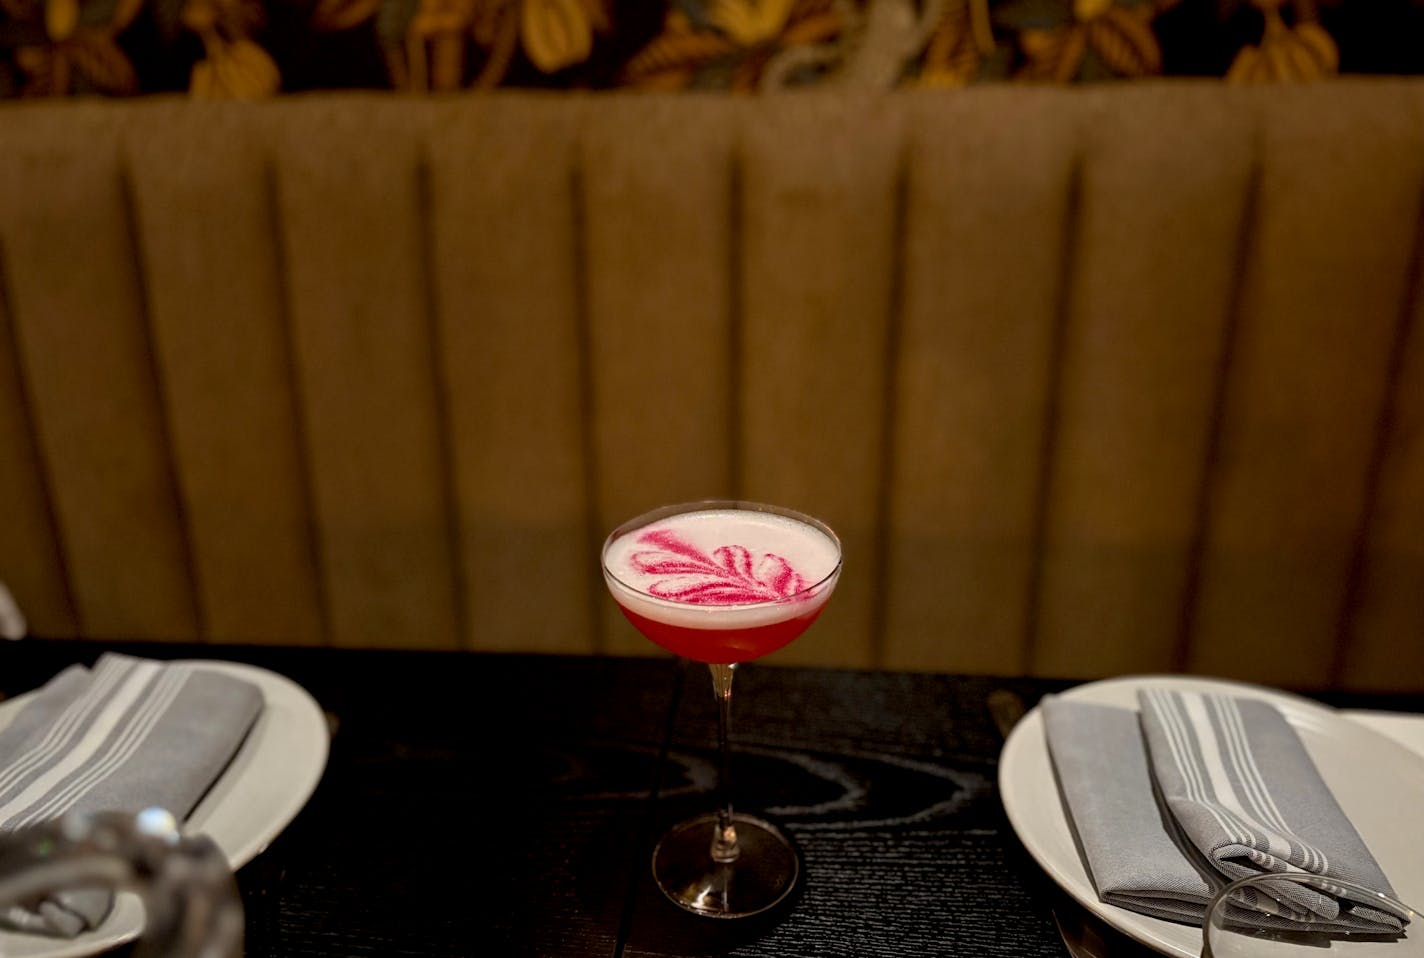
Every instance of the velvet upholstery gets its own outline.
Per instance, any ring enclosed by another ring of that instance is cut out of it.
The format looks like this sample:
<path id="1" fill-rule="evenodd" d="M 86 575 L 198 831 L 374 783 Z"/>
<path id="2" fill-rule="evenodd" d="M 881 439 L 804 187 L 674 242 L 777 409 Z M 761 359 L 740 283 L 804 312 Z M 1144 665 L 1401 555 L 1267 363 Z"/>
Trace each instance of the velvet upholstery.
<path id="1" fill-rule="evenodd" d="M 861 96 L 820 92 L 763 97 L 513 94 L 423 100 L 379 94 L 323 94 L 250 104 L 152 100 L 5 105 L 0 112 L 0 572 L 40 633 L 110 638 L 626 653 L 650 649 L 610 607 L 596 569 L 602 535 L 626 516 L 663 502 L 729 494 L 790 504 L 825 517 L 846 542 L 844 585 L 823 620 L 776 661 L 1068 676 L 1183 669 L 1296 685 L 1424 689 L 1424 347 L 1418 272 L 1424 175 L 1424 81 L 1356 80 L 1248 90 L 1182 80 L 1062 90 L 1019 86 Z"/>

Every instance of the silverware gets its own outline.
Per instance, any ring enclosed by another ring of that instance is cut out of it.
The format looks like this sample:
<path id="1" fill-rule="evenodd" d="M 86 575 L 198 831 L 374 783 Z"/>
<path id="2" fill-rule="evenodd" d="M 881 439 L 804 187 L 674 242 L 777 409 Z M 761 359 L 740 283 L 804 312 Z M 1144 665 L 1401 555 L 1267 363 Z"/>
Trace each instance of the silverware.
<path id="1" fill-rule="evenodd" d="M 988 693 L 987 706 L 991 716 L 1002 738 L 1006 739 L 1012 729 L 1023 716 L 1026 711 L 1022 698 L 1017 694 L 1007 689 L 998 689 Z"/>
<path id="2" fill-rule="evenodd" d="M 145 927 L 134 958 L 236 958 L 243 954 L 244 910 L 235 879 L 224 853 L 209 837 L 183 835 L 174 816 L 161 809 L 153 808 L 134 814 L 115 812 L 76 814 L 0 834 L 0 906 L 31 902 L 48 894 L 69 889 L 107 889 L 138 892 L 144 903 Z"/>
<path id="3" fill-rule="evenodd" d="M 1115 932 L 1093 915 L 1060 894 L 1055 896 L 1055 903 L 1051 909 L 1054 922 L 1071 958 L 1124 958 L 1156 954 Z"/>
<path id="4" fill-rule="evenodd" d="M 1050 892 L 1052 899 L 1050 910 L 1056 927 L 1071 958 L 1146 958 L 1157 953 L 1120 934 L 1054 887 Z M 987 707 L 999 733 L 1005 740 L 1026 711 L 1021 697 L 1008 689 L 996 689 L 987 696 Z"/>

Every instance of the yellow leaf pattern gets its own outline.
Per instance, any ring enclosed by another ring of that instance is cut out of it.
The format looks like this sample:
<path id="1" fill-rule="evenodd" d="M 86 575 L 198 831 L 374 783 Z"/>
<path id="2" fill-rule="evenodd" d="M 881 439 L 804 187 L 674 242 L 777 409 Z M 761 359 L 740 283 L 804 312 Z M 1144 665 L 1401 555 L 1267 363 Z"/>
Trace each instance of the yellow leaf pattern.
<path id="1" fill-rule="evenodd" d="M 583 5 L 577 0 L 523 0 L 521 11 L 521 35 L 525 51 L 536 67 L 544 73 L 552 73 L 585 60 L 591 51 L 593 42 L 593 26 Z"/>
<path id="2" fill-rule="evenodd" d="M 1275 5 L 1263 9 L 1266 24 L 1260 45 L 1247 45 L 1239 51 L 1226 76 L 1227 82 L 1241 85 L 1303 82 L 1332 76 L 1338 72 L 1339 56 L 1334 40 L 1318 23 L 1306 19 L 1288 28 Z"/>
<path id="3" fill-rule="evenodd" d="M 1351 38 L 1345 59 L 1351 70 L 1424 74 L 1424 48 L 1382 39 L 1403 37 L 1424 23 L 1424 0 L 1389 5 L 1347 4 L 1342 0 L 653 0 L 313 0 L 277 7 L 278 0 L 0 0 L 0 96 L 134 95 L 142 82 L 186 76 L 193 96 L 255 98 L 283 92 L 289 63 L 296 89 L 384 86 L 419 93 L 517 86 L 679 90 L 695 88 L 744 93 L 813 85 L 882 90 L 895 86 L 952 87 L 999 81 L 1078 83 L 1215 71 L 1229 84 L 1295 84 L 1339 75 L 1342 57 L 1335 36 Z M 1223 25 L 1219 37 L 1200 29 L 1201 18 L 1158 16 L 1177 4 L 1194 4 Z M 180 62 L 149 63 L 160 55 Z"/>

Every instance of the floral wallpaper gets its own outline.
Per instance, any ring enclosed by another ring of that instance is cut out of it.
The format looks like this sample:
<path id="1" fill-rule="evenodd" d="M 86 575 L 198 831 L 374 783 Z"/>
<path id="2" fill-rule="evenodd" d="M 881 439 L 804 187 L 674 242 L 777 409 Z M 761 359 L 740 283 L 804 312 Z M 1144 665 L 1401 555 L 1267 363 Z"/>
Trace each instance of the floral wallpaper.
<path id="1" fill-rule="evenodd" d="M 1345 73 L 1424 74 L 1424 0 L 484 0 L 0 0 L 0 96 L 129 95 L 187 90 L 195 97 L 259 98 L 308 89 L 365 88 L 419 92 L 522 87 L 577 89 L 717 90 L 744 94 L 812 84 L 878 91 L 896 86 L 948 87 L 987 82 L 1081 83 L 1166 75 L 1219 77 L 1230 83 L 1292 83 Z"/>

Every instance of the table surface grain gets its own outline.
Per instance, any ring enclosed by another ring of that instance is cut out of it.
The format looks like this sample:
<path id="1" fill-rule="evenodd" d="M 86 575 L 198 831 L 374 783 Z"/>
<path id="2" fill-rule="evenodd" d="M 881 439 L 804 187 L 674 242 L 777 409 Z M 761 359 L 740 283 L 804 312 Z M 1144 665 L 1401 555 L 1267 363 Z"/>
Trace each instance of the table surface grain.
<path id="1" fill-rule="evenodd" d="M 714 807 L 715 711 L 706 668 L 673 660 L 336 650 L 127 645 L 118 650 L 160 657 L 217 657 L 250 662 L 285 673 L 310 690 L 336 726 L 328 767 L 313 798 L 283 835 L 238 874 L 247 912 L 247 954 L 253 958 L 359 958 L 363 956 L 813 956 L 857 958 L 944 955 L 1062 956 L 1043 880 L 1007 825 L 995 785 L 1000 736 L 985 706 L 990 691 L 1008 687 L 1029 703 L 1065 683 L 924 674 L 801 669 L 755 662 L 738 670 L 733 711 L 733 789 L 736 806 L 779 822 L 801 850 L 804 882 L 789 902 L 764 918 L 727 922 L 689 916 L 665 901 L 650 880 L 649 857 L 656 838 L 670 823 Z M 35 687 L 71 661 L 92 661 L 101 648 L 89 643 L 29 640 L 0 646 L 0 691 L 11 694 Z"/>

